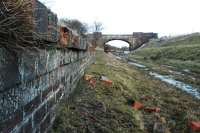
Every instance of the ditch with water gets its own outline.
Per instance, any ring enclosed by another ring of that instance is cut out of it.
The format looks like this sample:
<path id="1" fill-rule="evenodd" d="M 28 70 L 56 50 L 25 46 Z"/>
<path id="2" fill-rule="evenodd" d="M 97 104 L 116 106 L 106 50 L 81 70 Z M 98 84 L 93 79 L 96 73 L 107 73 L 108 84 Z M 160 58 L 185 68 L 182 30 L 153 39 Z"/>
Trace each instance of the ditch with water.
<path id="1" fill-rule="evenodd" d="M 175 80 L 172 75 L 163 75 L 156 72 L 151 71 L 144 65 L 138 63 L 134 61 L 130 61 L 129 59 L 128 64 L 129 64 L 134 66 L 144 71 L 148 71 L 149 75 L 150 75 L 157 79 L 161 80 L 161 81 L 176 87 L 176 88 L 181 90 L 191 95 L 200 100 L 200 91 L 199 91 L 200 89 L 193 86 L 189 84 L 185 83 L 181 81 Z"/>

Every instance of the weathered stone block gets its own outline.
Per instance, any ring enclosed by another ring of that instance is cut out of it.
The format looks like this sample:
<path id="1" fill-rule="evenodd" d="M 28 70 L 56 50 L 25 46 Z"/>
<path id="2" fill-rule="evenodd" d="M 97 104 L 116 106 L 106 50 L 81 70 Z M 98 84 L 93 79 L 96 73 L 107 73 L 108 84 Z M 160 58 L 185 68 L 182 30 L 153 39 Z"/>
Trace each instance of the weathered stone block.
<path id="1" fill-rule="evenodd" d="M 47 131 L 48 127 L 50 126 L 51 120 L 50 119 L 50 115 L 48 114 L 44 121 L 41 123 L 40 128 L 40 133 L 45 133 L 43 132 Z"/>
<path id="2" fill-rule="evenodd" d="M 50 50 L 48 51 L 47 66 L 47 72 L 53 71 L 55 69 L 60 66 L 60 54 L 58 50 L 52 49 L 54 50 Z"/>
<path id="3" fill-rule="evenodd" d="M 25 123 L 21 129 L 20 133 L 32 133 L 33 132 L 32 119 L 31 117 L 27 122 L 28 123 Z"/>
<path id="4" fill-rule="evenodd" d="M 39 110 L 38 109 L 34 115 L 34 124 L 35 126 L 40 124 L 41 120 L 42 121 L 46 114 L 46 104 L 44 104 Z"/>
<path id="5" fill-rule="evenodd" d="M 27 49 L 26 51 L 21 51 L 23 52 L 18 55 L 19 57 L 20 63 L 18 67 L 19 67 L 19 68 L 21 79 L 23 82 L 27 81 L 32 80 L 37 76 L 38 66 L 38 60 L 39 60 L 38 56 L 38 52 L 36 51 L 31 51 Z"/>
<path id="6" fill-rule="evenodd" d="M 33 110 L 37 108 L 41 102 L 41 100 L 40 95 L 36 97 L 30 102 L 28 104 L 24 106 L 24 111 L 26 115 L 30 114 Z"/>
<path id="7" fill-rule="evenodd" d="M 47 102 L 47 111 L 49 112 L 56 103 L 55 95 L 51 97 Z"/>
<path id="8" fill-rule="evenodd" d="M 51 94 L 53 89 L 52 90 L 52 86 L 50 86 L 50 87 L 43 91 L 42 94 L 42 101 L 43 101 Z"/>
<path id="9" fill-rule="evenodd" d="M 38 57 L 38 66 L 37 75 L 42 75 L 46 73 L 47 71 L 47 64 L 48 52 L 45 50 L 39 50 Z"/>
<path id="10" fill-rule="evenodd" d="M 18 59 L 15 52 L 14 52 L 10 50 L 8 50 L 4 48 L 0 48 L 0 71 L 1 69 L 0 74 L 0 91 L 5 91 L 5 90 L 15 86 L 16 84 L 20 82 L 20 76 L 18 68 Z"/>
<path id="11" fill-rule="evenodd" d="M 15 114 L 7 119 L 9 120 L 3 121 L 1 121 L 0 124 L 0 131 L 3 133 L 7 133 L 11 131 L 12 131 L 13 128 L 19 123 L 23 120 L 23 112 L 20 110 L 18 110 L 12 114 Z"/>
<path id="12" fill-rule="evenodd" d="M 63 63 L 65 64 L 69 64 L 70 62 L 70 54 L 69 50 L 65 50 L 64 53 L 63 61 L 64 59 Z"/>
<path id="13" fill-rule="evenodd" d="M 62 97 L 63 96 L 65 87 L 62 85 L 60 85 L 59 88 L 58 92 L 56 94 L 56 101 L 58 102 Z"/>
<path id="14" fill-rule="evenodd" d="M 71 51 L 70 54 L 70 59 L 71 63 L 77 61 L 78 59 L 78 52 L 76 51 Z"/>

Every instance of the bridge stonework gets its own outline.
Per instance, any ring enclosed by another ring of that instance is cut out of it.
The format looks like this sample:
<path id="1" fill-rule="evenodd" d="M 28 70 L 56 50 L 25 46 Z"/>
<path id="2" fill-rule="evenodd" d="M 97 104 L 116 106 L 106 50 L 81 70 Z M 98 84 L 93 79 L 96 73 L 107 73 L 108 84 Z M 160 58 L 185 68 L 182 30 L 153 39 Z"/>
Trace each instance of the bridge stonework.
<path id="1" fill-rule="evenodd" d="M 139 32 L 135 32 L 132 34 L 102 34 L 100 38 L 98 39 L 99 43 L 99 44 L 104 46 L 107 42 L 114 40 L 121 40 L 127 42 L 129 45 L 129 49 L 132 50 L 139 48 L 142 44 L 147 43 L 150 39 L 154 39 L 158 38 L 158 37 L 157 33 L 151 33 L 153 32 L 147 33 Z M 89 36 L 90 40 L 94 37 L 91 36 L 93 35 Z"/>
<path id="2" fill-rule="evenodd" d="M 134 46 L 134 40 L 135 40 L 132 35 L 102 35 L 102 44 L 104 45 L 108 42 L 114 40 L 121 40 L 126 42 L 130 45 L 130 49 L 132 49 Z"/>

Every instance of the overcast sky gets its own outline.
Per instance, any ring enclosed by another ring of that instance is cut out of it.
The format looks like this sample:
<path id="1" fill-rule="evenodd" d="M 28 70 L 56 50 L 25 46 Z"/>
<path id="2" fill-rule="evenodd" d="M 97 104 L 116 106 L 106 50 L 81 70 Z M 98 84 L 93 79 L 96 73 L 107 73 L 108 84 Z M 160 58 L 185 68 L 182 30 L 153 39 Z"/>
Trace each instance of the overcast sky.
<path id="1" fill-rule="evenodd" d="M 57 13 L 59 18 L 75 18 L 90 24 L 95 21 L 99 21 L 103 23 L 104 27 L 104 33 L 127 33 L 131 34 L 133 32 L 156 32 L 160 33 L 160 36 L 165 35 L 172 35 L 189 33 L 194 32 L 200 32 L 200 0 L 40 0 L 42 1 L 55 12 Z"/>
<path id="2" fill-rule="evenodd" d="M 120 34 L 132 34 L 132 32 L 154 32 L 159 33 L 159 36 L 185 34 L 195 32 L 200 32 L 200 0 L 41 0 L 53 11 L 57 13 L 59 18 L 68 18 L 73 19 L 75 18 L 87 23 L 91 24 L 95 21 L 99 21 L 103 23 L 104 28 L 103 33 Z"/>

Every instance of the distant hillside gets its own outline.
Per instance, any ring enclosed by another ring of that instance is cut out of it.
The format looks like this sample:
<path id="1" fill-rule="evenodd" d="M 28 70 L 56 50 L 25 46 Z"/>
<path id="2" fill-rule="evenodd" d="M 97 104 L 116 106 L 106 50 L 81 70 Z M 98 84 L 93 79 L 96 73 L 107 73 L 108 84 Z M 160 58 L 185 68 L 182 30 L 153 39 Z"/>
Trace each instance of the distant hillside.
<path id="1" fill-rule="evenodd" d="M 151 42 L 147 47 L 147 45 L 134 51 L 130 54 L 129 55 L 128 59 L 136 62 L 140 64 L 144 65 L 154 71 L 162 75 L 169 76 L 177 80 L 191 85 L 196 87 L 200 89 L 200 34 L 198 33 L 194 33 L 196 34 L 193 34 L 182 36 L 165 39 L 164 39 L 157 41 L 151 41 Z"/>
<path id="2" fill-rule="evenodd" d="M 200 34 L 198 33 L 194 33 L 196 34 L 193 34 L 182 36 L 172 38 L 158 41 L 151 41 L 148 46 L 138 49 L 131 54 L 129 58 L 136 58 L 143 59 L 145 63 L 146 62 L 149 61 L 160 64 L 164 64 L 176 67 L 178 69 L 188 69 L 196 73 L 200 73 Z"/>
<path id="3" fill-rule="evenodd" d="M 172 46 L 162 47 L 152 47 L 140 49 L 136 50 L 134 54 L 137 55 L 144 56 L 142 57 L 150 58 L 154 60 L 165 58 L 166 59 L 176 59 L 185 61 L 188 60 L 198 60 L 199 63 L 200 61 L 200 44 L 196 44 L 182 45 L 176 45 L 175 43 L 173 44 L 168 44 Z"/>
<path id="4" fill-rule="evenodd" d="M 143 48 L 148 47 L 162 47 L 171 46 L 186 45 L 200 44 L 200 33 L 192 33 L 194 34 L 183 35 L 175 37 L 167 38 L 162 38 L 154 40 L 152 40 L 144 46 L 143 47 Z"/>

